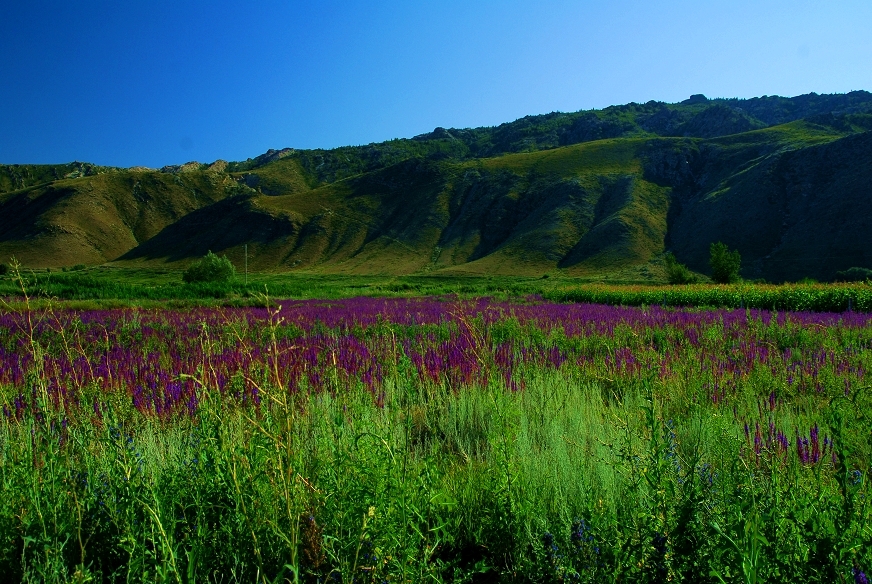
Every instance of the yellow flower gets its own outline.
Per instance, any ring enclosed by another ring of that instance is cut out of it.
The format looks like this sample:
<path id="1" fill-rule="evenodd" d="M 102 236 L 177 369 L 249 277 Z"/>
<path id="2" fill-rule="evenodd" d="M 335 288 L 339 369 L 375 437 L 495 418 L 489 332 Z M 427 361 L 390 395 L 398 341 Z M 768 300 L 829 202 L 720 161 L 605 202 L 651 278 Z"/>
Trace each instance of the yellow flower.
<path id="1" fill-rule="evenodd" d="M 368 510 L 368 516 L 371 518 L 375 516 L 375 514 L 376 510 L 374 506 L 370 506 Z"/>

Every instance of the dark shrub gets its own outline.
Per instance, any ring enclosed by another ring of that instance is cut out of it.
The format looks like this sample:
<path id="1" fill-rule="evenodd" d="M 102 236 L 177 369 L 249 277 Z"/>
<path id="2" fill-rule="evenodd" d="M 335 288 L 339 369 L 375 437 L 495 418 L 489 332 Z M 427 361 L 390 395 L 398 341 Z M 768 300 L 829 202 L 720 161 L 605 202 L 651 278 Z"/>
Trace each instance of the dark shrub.
<path id="1" fill-rule="evenodd" d="M 4 263 L 0 263 L 0 276 L 4 276 L 8 274 L 10 272 L 10 268 L 8 264 Z"/>
<path id="2" fill-rule="evenodd" d="M 224 256 L 218 257 L 210 251 L 204 258 L 195 262 L 187 269 L 183 275 L 183 281 L 187 283 L 207 282 L 214 283 L 228 282 L 235 276 L 235 270 L 231 262 Z"/>
<path id="3" fill-rule="evenodd" d="M 711 243 L 710 250 L 710 266 L 712 270 L 712 280 L 717 283 L 733 283 L 739 281 L 739 273 L 741 262 L 741 258 L 738 251 L 730 251 L 728 247 L 722 242 Z"/>
<path id="4" fill-rule="evenodd" d="M 667 252 L 664 257 L 665 266 L 668 282 L 671 284 L 690 284 L 698 282 L 697 276 L 690 271 L 685 265 L 680 263 L 672 252 Z"/>
<path id="5" fill-rule="evenodd" d="M 872 280 L 872 269 L 857 267 L 852 267 L 850 268 L 836 273 L 836 281 L 853 282 L 859 282 L 868 280 Z"/>

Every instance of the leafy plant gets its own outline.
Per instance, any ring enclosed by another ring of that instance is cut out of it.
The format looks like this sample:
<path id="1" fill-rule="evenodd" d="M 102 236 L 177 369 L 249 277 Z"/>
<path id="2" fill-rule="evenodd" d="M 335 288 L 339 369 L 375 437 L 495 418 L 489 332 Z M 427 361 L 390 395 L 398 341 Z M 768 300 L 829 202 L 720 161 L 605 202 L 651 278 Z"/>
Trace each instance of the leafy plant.
<path id="1" fill-rule="evenodd" d="M 0 263 L 0 276 L 4 276 L 8 274 L 10 270 L 8 264 L 4 263 Z"/>
<path id="2" fill-rule="evenodd" d="M 855 282 L 860 282 L 868 280 L 872 280 L 872 269 L 857 267 L 852 267 L 843 271 L 838 271 L 836 274 L 836 281 Z"/>
<path id="3" fill-rule="evenodd" d="M 209 251 L 205 257 L 190 266 L 183 275 L 183 281 L 187 283 L 196 283 L 200 282 L 209 283 L 229 282 L 235 276 L 235 270 L 231 262 L 224 256 L 219 257 Z"/>
<path id="4" fill-rule="evenodd" d="M 696 275 L 691 272 L 684 264 L 680 263 L 672 252 L 667 252 L 664 257 L 665 266 L 668 282 L 671 284 L 688 284 L 697 283 L 698 279 Z"/>
<path id="5" fill-rule="evenodd" d="M 739 281 L 739 272 L 741 264 L 741 257 L 738 251 L 730 251 L 726 244 L 721 242 L 711 243 L 710 250 L 710 266 L 712 270 L 712 279 L 717 283 L 725 284 Z"/>

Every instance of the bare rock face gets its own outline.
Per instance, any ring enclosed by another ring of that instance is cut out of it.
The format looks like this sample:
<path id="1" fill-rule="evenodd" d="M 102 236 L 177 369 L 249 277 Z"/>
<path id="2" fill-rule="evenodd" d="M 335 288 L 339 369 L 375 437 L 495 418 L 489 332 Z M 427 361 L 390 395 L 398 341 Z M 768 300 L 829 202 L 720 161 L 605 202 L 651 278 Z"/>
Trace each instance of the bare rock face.
<path id="1" fill-rule="evenodd" d="M 687 99 L 681 102 L 682 105 L 692 105 L 708 103 L 708 98 L 703 94 L 693 94 Z"/>
<path id="2" fill-rule="evenodd" d="M 288 156 L 294 152 L 294 148 L 284 148 L 280 150 L 270 149 L 265 153 L 255 158 L 258 167 L 265 164 L 279 160 Z"/>
<path id="3" fill-rule="evenodd" d="M 199 162 L 195 161 L 191 161 L 181 165 L 168 165 L 161 168 L 159 172 L 165 173 L 176 174 L 195 171 L 200 170 L 202 166 Z"/>
<path id="4" fill-rule="evenodd" d="M 208 166 L 207 171 L 212 172 L 220 173 L 225 171 L 228 165 L 227 161 L 220 159 L 214 162 Z"/>
<path id="5" fill-rule="evenodd" d="M 184 164 L 179 167 L 179 172 L 190 172 L 200 170 L 201 166 L 200 162 L 195 161 L 191 161 Z"/>
<path id="6" fill-rule="evenodd" d="M 656 139 L 648 142 L 643 154 L 645 178 L 657 184 L 679 190 L 693 189 L 697 185 L 699 172 L 701 164 L 701 154 L 699 146 L 692 141 L 688 140 L 678 143 L 667 140 Z"/>
<path id="7" fill-rule="evenodd" d="M 98 174 L 98 167 L 90 163 L 74 161 L 67 165 L 70 171 L 64 174 L 64 178 L 79 178 Z"/>
<path id="8" fill-rule="evenodd" d="M 446 129 L 442 127 L 437 127 L 431 132 L 430 132 L 414 136 L 412 139 L 420 141 L 429 140 L 445 139 L 456 140 L 457 138 Z"/>

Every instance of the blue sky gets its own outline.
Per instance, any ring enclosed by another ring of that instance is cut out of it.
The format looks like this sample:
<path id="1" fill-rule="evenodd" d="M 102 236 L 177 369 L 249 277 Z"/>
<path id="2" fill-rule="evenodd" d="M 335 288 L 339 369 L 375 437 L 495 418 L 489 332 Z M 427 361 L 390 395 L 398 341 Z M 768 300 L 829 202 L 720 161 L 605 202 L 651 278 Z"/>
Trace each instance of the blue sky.
<path id="1" fill-rule="evenodd" d="M 0 16 L 0 163 L 56 163 L 77 160 L 117 166 L 159 166 L 190 161 L 243 160 L 275 147 L 321 148 L 368 143 L 419 134 L 436 128 L 496 125 L 530 114 L 597 108 L 634 101 L 679 101 L 696 92 L 719 98 L 872 90 L 872 1 L 805 0 L 655 1 L 456 1 L 303 2 L 270 0 L 193 2 L 189 1 L 4 2 Z"/>

